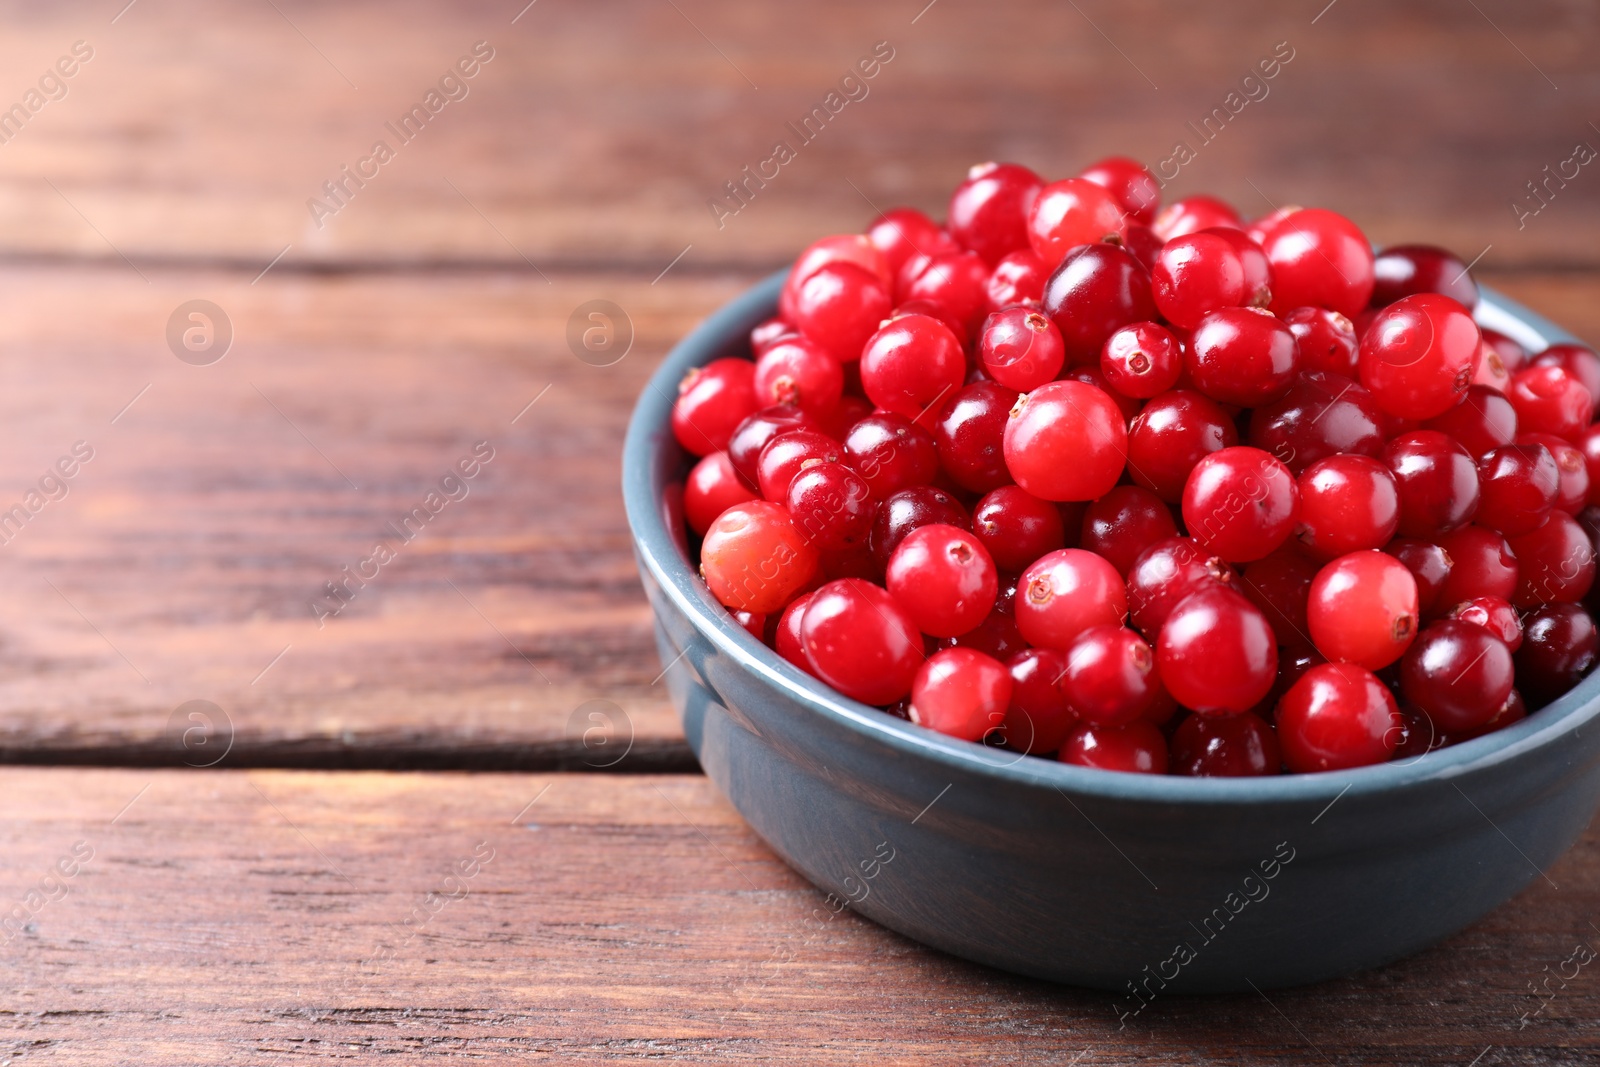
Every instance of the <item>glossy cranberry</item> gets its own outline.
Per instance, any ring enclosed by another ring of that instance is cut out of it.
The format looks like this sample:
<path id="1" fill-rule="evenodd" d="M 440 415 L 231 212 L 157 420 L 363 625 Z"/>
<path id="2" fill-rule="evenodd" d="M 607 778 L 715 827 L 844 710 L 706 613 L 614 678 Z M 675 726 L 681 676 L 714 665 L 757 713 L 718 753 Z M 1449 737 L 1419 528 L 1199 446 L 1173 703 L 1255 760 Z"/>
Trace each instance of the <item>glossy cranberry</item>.
<path id="1" fill-rule="evenodd" d="M 1062 334 L 1068 363 L 1097 363 L 1106 340 L 1114 331 L 1131 323 L 1156 319 L 1157 310 L 1151 295 L 1150 275 L 1131 253 L 1115 245 L 1100 243 L 1075 248 L 1063 258 L 1046 283 L 1042 305 Z"/>
<path id="2" fill-rule="evenodd" d="M 896 278 L 906 261 L 917 255 L 933 255 L 948 251 L 956 251 L 959 247 L 953 238 L 924 213 L 911 208 L 897 208 L 884 213 L 870 228 L 865 236 L 883 255 L 891 279 Z"/>
<path id="3" fill-rule="evenodd" d="M 1004 459 L 1015 482 L 1034 495 L 1052 501 L 1092 500 L 1104 494 L 1119 481 L 1127 458 L 1127 434 L 1123 417 L 1113 400 L 1104 391 L 1077 381 L 1051 382 L 1022 397 L 1013 408 L 1003 434 Z"/>
<path id="4" fill-rule="evenodd" d="M 995 381 L 1014 390 L 1028 391 L 1056 378 L 1065 362 L 1063 342 L 1059 330 L 1047 317 L 1037 310 L 1025 307 L 1010 307 L 990 315 L 984 325 L 979 344 L 979 356 L 984 368 Z"/>
<path id="5" fill-rule="evenodd" d="M 894 275 L 884 252 L 867 235 L 845 234 L 823 237 L 806 248 L 797 258 L 789 273 L 780 296 L 780 316 L 799 326 L 791 311 L 805 282 L 825 266 L 844 265 L 859 268 L 887 286 L 892 283 Z"/>
<path id="6" fill-rule="evenodd" d="M 1164 242 L 1150 227 L 1137 222 L 1129 222 L 1125 227 L 1122 239 L 1123 245 L 1147 272 L 1153 269 Z"/>
<path id="7" fill-rule="evenodd" d="M 1358 342 L 1352 321 L 1338 312 L 1318 307 L 1299 307 L 1284 313 L 1282 319 L 1296 338 L 1303 371 L 1328 372 L 1352 379 L 1357 375 Z"/>
<path id="8" fill-rule="evenodd" d="M 774 317 L 763 322 L 752 328 L 749 339 L 752 355 L 758 358 L 768 349 L 780 341 L 800 336 L 789 323 L 780 317 Z"/>
<path id="9" fill-rule="evenodd" d="M 1196 195 L 1178 200 L 1161 211 L 1152 224 L 1154 231 L 1165 241 L 1206 229 L 1217 227 L 1230 227 L 1243 229 L 1243 220 L 1232 207 L 1220 199 L 1206 195 Z"/>
<path id="10" fill-rule="evenodd" d="M 1442 736 L 1444 745 L 1452 745 L 1483 736 L 1510 725 L 1527 717 L 1527 707 L 1524 699 L 1516 688 L 1513 688 L 1506 701 L 1493 717 L 1481 726 L 1473 729 L 1453 732 Z"/>
<path id="11" fill-rule="evenodd" d="M 1176 774 L 1198 777 L 1249 777 L 1279 774 L 1283 762 L 1275 729 L 1259 716 L 1248 712 L 1222 718 L 1193 714 L 1179 724 L 1171 739 L 1171 771 Z"/>
<path id="12" fill-rule="evenodd" d="M 1191 536 L 1228 562 L 1244 562 L 1262 558 L 1281 545 L 1294 529 L 1299 509 L 1298 492 L 1293 477 L 1286 466 L 1268 453 L 1244 445 L 1209 454 L 1196 465 L 1187 480 L 1182 499 L 1183 522 Z"/>
<path id="13" fill-rule="evenodd" d="M 1211 587 L 1231 587 L 1237 578 L 1226 562 L 1209 552 L 1191 537 L 1173 537 L 1150 546 L 1136 558 L 1127 575 L 1126 589 L 1132 624 L 1148 638 L 1154 639 L 1174 608 L 1192 593 Z"/>
<path id="14" fill-rule="evenodd" d="M 787 315 L 799 331 L 841 362 L 859 359 L 863 345 L 890 311 L 892 304 L 889 290 L 876 276 L 853 264 L 837 262 L 822 266 L 800 284 Z"/>
<path id="15" fill-rule="evenodd" d="M 966 361 L 961 344 L 946 325 L 927 315 L 910 314 L 889 321 L 871 337 L 861 355 L 861 378 L 865 395 L 881 408 L 914 419 L 940 400 L 960 387 L 965 374 Z"/>
<path id="16" fill-rule="evenodd" d="M 1058 682 L 1066 669 L 1066 658 L 1063 653 L 1052 649 L 1029 648 L 1015 654 L 1005 662 L 1013 683 L 1011 703 L 1006 712 L 1003 728 L 1008 747 L 1031 754 L 1051 753 L 1059 749 L 1064 738 L 1077 721 Z"/>
<path id="17" fill-rule="evenodd" d="M 809 674 L 813 670 L 805 654 L 801 632 L 804 610 L 814 593 L 804 593 L 792 600 L 781 614 L 773 638 L 773 647 L 782 658 Z"/>
<path id="18" fill-rule="evenodd" d="M 1478 515 L 1478 522 L 1509 537 L 1530 532 L 1543 523 L 1553 507 L 1560 484 L 1560 470 L 1549 450 L 1540 445 L 1508 445 L 1489 452 L 1478 461 L 1481 499 Z"/>
<path id="19" fill-rule="evenodd" d="M 1550 346 L 1533 358 L 1532 366 L 1554 366 L 1564 370 L 1579 381 L 1589 392 L 1592 398 L 1600 400 L 1600 356 L 1586 346 L 1574 343 L 1558 343 Z M 1512 368 L 1512 374 L 1522 368 Z"/>
<path id="20" fill-rule="evenodd" d="M 811 544 L 822 552 L 839 552 L 866 548 L 876 509 L 876 503 L 866 482 L 853 470 L 839 462 L 822 462 L 802 469 L 791 480 L 785 496 L 785 504 L 796 526 Z"/>
<path id="21" fill-rule="evenodd" d="M 1296 479 L 1300 500 L 1299 524 L 1296 535 L 1304 547 L 1315 559 L 1328 560 L 1360 550 L 1381 548 L 1395 536 L 1400 516 L 1400 501 L 1395 478 L 1384 464 L 1363 455 L 1335 455 L 1312 464 Z"/>
<path id="22" fill-rule="evenodd" d="M 1593 505 L 1600 504 L 1600 423 L 1585 430 L 1576 443 L 1583 454 L 1589 481 L 1588 504 Z"/>
<path id="23" fill-rule="evenodd" d="M 1307 619 L 1307 606 L 1312 583 L 1320 569 L 1319 565 L 1288 545 L 1244 567 L 1236 584 L 1237 588 L 1261 610 L 1271 624 L 1280 647 L 1297 650 L 1309 649 L 1313 644 Z"/>
<path id="24" fill-rule="evenodd" d="M 1362 338 L 1359 357 L 1360 380 L 1374 395 L 1380 408 L 1403 419 L 1431 419 L 1456 405 L 1472 383 L 1482 338 L 1469 312 L 1458 302 L 1438 294 L 1420 294 L 1403 298 L 1380 312 Z"/>
<path id="25" fill-rule="evenodd" d="M 1400 739 L 1391 758 L 1402 766 L 1410 766 L 1429 752 L 1445 746 L 1449 740 L 1421 709 L 1407 705 L 1400 708 L 1402 725 L 1399 731 Z"/>
<path id="26" fill-rule="evenodd" d="M 1147 167 L 1133 160 L 1123 157 L 1109 157 L 1093 164 L 1081 172 L 1078 177 L 1096 183 L 1111 192 L 1129 218 L 1146 225 L 1154 220 L 1160 201 L 1160 186 Z"/>
<path id="27" fill-rule="evenodd" d="M 976 628 L 953 638 L 938 639 L 936 643 L 939 647 L 964 647 L 983 652 L 1001 661 L 1005 661 L 1028 647 L 1012 615 L 1002 610 L 997 600 L 996 609 Z"/>
<path id="28" fill-rule="evenodd" d="M 1047 553 L 1065 547 L 1065 534 L 1061 514 L 1055 505 L 1032 495 L 1017 485 L 1006 485 L 991 491 L 982 498 L 973 511 L 972 532 L 988 551 L 999 570 L 1010 573 L 1019 573 L 1031 563 Z"/>
<path id="29" fill-rule="evenodd" d="M 1014 610 L 1018 627 L 1031 645 L 1066 651 L 1083 631 L 1098 625 L 1120 625 L 1129 610 L 1124 581 L 1108 561 L 1093 553 L 1079 549 L 1062 549 L 1043 556 L 1024 570 L 1019 578 Z"/>
<path id="30" fill-rule="evenodd" d="M 1438 542 L 1451 561 L 1450 573 L 1440 589 L 1438 603 L 1443 609 L 1480 595 L 1490 595 L 1511 600 L 1518 582 L 1517 561 L 1506 539 L 1492 529 L 1473 524 L 1442 536 Z"/>
<path id="31" fill-rule="evenodd" d="M 767 443 L 778 434 L 798 429 L 819 430 L 816 421 L 800 409 L 786 404 L 759 409 L 740 422 L 727 443 L 727 452 L 733 468 L 752 490 L 759 487 L 759 464 L 760 456 Z"/>
<path id="32" fill-rule="evenodd" d="M 1266 308 L 1271 299 L 1271 270 L 1270 263 L 1259 243 L 1243 230 L 1229 226 L 1222 226 L 1199 231 L 1196 235 L 1207 235 L 1219 237 L 1229 243 L 1238 257 L 1243 269 L 1245 294 L 1242 306 Z"/>
<path id="33" fill-rule="evenodd" d="M 1556 511 L 1552 513 L 1545 523 L 1531 532 L 1508 537 L 1508 542 L 1516 558 L 1519 576 L 1517 588 L 1511 600 L 1520 608 L 1531 608 L 1549 602 L 1575 603 L 1582 600 L 1593 584 L 1596 570 L 1595 549 L 1588 535 L 1568 513 Z"/>
<path id="34" fill-rule="evenodd" d="M 844 453 L 838 442 L 815 430 L 793 428 L 773 436 L 762 449 L 757 465 L 757 483 L 763 498 L 770 501 L 781 503 L 787 501 L 790 484 L 802 470 L 820 463 L 838 463 Z"/>
<path id="35" fill-rule="evenodd" d="M 1405 297 L 1421 293 L 1436 293 L 1450 297 L 1469 309 L 1477 306 L 1478 288 L 1468 271 L 1467 264 L 1449 251 L 1429 245 L 1402 245 L 1385 249 L 1374 261 L 1375 284 L 1369 302 L 1376 307 L 1387 306 Z"/>
<path id="36" fill-rule="evenodd" d="M 799 407 L 818 419 L 826 417 L 839 403 L 844 387 L 842 364 L 813 341 L 799 336 L 777 342 L 766 350 L 756 362 L 753 384 L 758 403 L 762 405 L 791 405 Z"/>
<path id="37" fill-rule="evenodd" d="M 700 572 L 714 596 L 728 608 L 763 613 L 777 612 L 808 584 L 817 568 L 817 554 L 795 527 L 783 506 L 764 501 L 752 501 L 728 507 L 709 527 L 702 545 Z"/>
<path id="38" fill-rule="evenodd" d="M 1551 454 L 1559 471 L 1557 494 L 1552 506 L 1553 510 L 1575 515 L 1586 505 L 1590 490 L 1590 480 L 1586 460 L 1581 450 L 1567 440 L 1548 433 L 1526 433 L 1517 435 L 1516 444 L 1544 446 Z"/>
<path id="39" fill-rule="evenodd" d="M 1518 431 L 1517 414 L 1509 399 L 1500 392 L 1485 386 L 1474 384 L 1458 404 L 1424 423 L 1424 428 L 1441 432 L 1453 438 L 1476 459 L 1496 448 L 1513 443 Z"/>
<path id="40" fill-rule="evenodd" d="M 754 384 L 754 363 L 740 358 L 723 358 L 690 370 L 680 382 L 671 415 L 673 435 L 685 450 L 696 456 L 704 456 L 727 448 L 732 433 L 758 406 Z"/>
<path id="41" fill-rule="evenodd" d="M 1185 352 L 1185 368 L 1194 387 L 1219 402 L 1248 407 L 1266 404 L 1286 394 L 1299 366 L 1296 340 L 1287 326 L 1273 315 L 1260 309 L 1233 307 L 1208 313 L 1195 329 Z"/>
<path id="42" fill-rule="evenodd" d="M 932 486 L 922 485 L 899 490 L 884 499 L 877 512 L 869 542 L 872 555 L 880 568 L 886 568 L 891 557 L 903 539 L 915 529 L 937 522 L 969 530 L 971 520 L 962 505 L 946 492 Z"/>
<path id="43" fill-rule="evenodd" d="M 1012 679 L 1005 666 L 990 656 L 972 649 L 956 647 L 936 652 L 920 667 L 913 683 L 909 719 L 914 723 L 963 740 L 977 741 L 1002 726 L 1012 695 Z"/>
<path id="44" fill-rule="evenodd" d="M 1100 356 L 1100 367 L 1110 386 L 1124 396 L 1141 399 L 1149 399 L 1169 390 L 1176 384 L 1183 370 L 1183 351 L 1180 343 L 1170 330 L 1154 322 L 1138 322 L 1119 328 L 1106 341 Z"/>
<path id="45" fill-rule="evenodd" d="M 1095 726 L 1083 724 L 1074 727 L 1063 741 L 1057 757 L 1060 762 L 1104 770 L 1132 773 L 1165 774 L 1168 763 L 1167 743 L 1159 728 L 1147 721 L 1139 720 L 1120 727 Z"/>
<path id="46" fill-rule="evenodd" d="M 1457 620 L 1443 620 L 1426 627 L 1402 661 L 1401 688 L 1407 701 L 1421 708 L 1444 733 L 1469 730 L 1487 723 L 1507 700 L 1513 684 L 1513 657 L 1505 643 L 1480 626 Z"/>
<path id="47" fill-rule="evenodd" d="M 1079 246 L 1100 242 L 1106 237 L 1119 235 L 1124 224 L 1124 209 L 1116 197 L 1102 186 L 1081 178 L 1069 178 L 1042 186 L 1034 200 L 1028 218 L 1028 236 L 1033 250 L 1046 265 L 1059 264 L 1068 251 Z"/>
<path id="48" fill-rule="evenodd" d="M 1389 691 L 1370 671 L 1350 663 L 1328 663 L 1310 668 L 1283 697 L 1275 715 L 1284 762 L 1291 771 L 1305 773 L 1353 768 L 1385 762 L 1392 755 L 1403 733 L 1404 723 Z"/>
<path id="49" fill-rule="evenodd" d="M 1212 233 L 1199 232 L 1168 240 L 1161 250 L 1151 274 L 1155 304 L 1167 321 L 1191 330 L 1210 312 L 1224 308 L 1245 306 L 1249 301 L 1244 265 L 1232 242 Z"/>
<path id="50" fill-rule="evenodd" d="M 696 534 L 704 535 L 714 520 L 730 507 L 758 498 L 743 482 L 734 470 L 726 452 L 717 451 L 701 459 L 690 472 L 685 481 L 683 504 L 686 520 Z"/>
<path id="51" fill-rule="evenodd" d="M 1570 440 L 1577 440 L 1588 427 L 1594 415 L 1594 400 L 1590 392 L 1577 377 L 1559 366 L 1537 364 L 1518 373 L 1512 378 L 1508 397 L 1518 416 L 1518 426 L 1521 431 L 1549 433 Z"/>
<path id="52" fill-rule="evenodd" d="M 1473 379 L 1473 384 L 1485 386 L 1503 394 L 1509 391 L 1511 375 L 1496 351 L 1486 341 L 1480 343 L 1477 367 Z"/>
<path id="53" fill-rule="evenodd" d="M 1161 628 L 1157 642 L 1157 658 L 1162 683 L 1180 705 L 1202 714 L 1223 715 L 1247 711 L 1261 701 L 1272 688 L 1278 665 L 1276 641 L 1266 617 L 1243 596 L 1229 588 L 1208 585 L 1188 596 L 1172 610 Z"/>
<path id="54" fill-rule="evenodd" d="M 1453 558 L 1439 545 L 1429 541 L 1399 538 L 1387 545 L 1385 551 L 1406 566 L 1417 584 L 1419 612 L 1424 619 L 1432 618 L 1437 611 L 1447 609 L 1455 602 L 1444 598 L 1446 584 L 1453 567 Z M 1491 533 L 1492 537 L 1503 544 L 1503 540 Z"/>
<path id="55" fill-rule="evenodd" d="M 1351 662 L 1374 672 L 1398 660 L 1416 638 L 1420 616 L 1416 582 L 1407 566 L 1386 553 L 1368 550 L 1345 555 L 1324 566 L 1313 581 L 1308 599 L 1307 616 L 1309 631 L 1318 651 L 1330 661 Z"/>
<path id="56" fill-rule="evenodd" d="M 1493 329 L 1481 328 L 1483 339 L 1500 357 L 1509 372 L 1514 374 L 1529 363 L 1529 353 L 1515 340 Z"/>
<path id="57" fill-rule="evenodd" d="M 902 489 L 929 484 L 939 469 L 937 444 L 931 432 L 902 416 L 887 412 L 879 412 L 862 419 L 854 425 L 844 439 L 846 462 L 857 471 L 878 499 L 883 499 Z"/>
<path id="58" fill-rule="evenodd" d="M 1305 306 L 1325 307 L 1352 318 L 1367 306 L 1374 284 L 1374 256 L 1369 241 L 1351 221 L 1329 210 L 1311 208 L 1290 213 L 1265 233 L 1261 244 L 1271 264 L 1274 288 L 1271 309 L 1278 313 Z"/>
<path id="59" fill-rule="evenodd" d="M 1383 416 L 1368 391 L 1349 378 L 1326 372 L 1312 372 L 1299 374 L 1283 397 L 1255 409 L 1249 417 L 1248 443 L 1279 458 L 1296 476 L 1317 461 L 1343 452 L 1376 457 L 1384 446 Z"/>
<path id="60" fill-rule="evenodd" d="M 806 607 L 801 623 L 802 643 L 813 674 L 846 696 L 878 707 L 891 704 L 908 694 L 924 660 L 922 636 L 894 598 L 884 589 L 862 579 L 848 578 L 828 583 L 815 591 Z"/>
<path id="61" fill-rule="evenodd" d="M 1123 575 L 1127 575 L 1137 557 L 1152 545 L 1177 536 L 1177 528 L 1168 506 L 1151 491 L 1137 486 L 1121 485 L 1113 488 L 1103 496 L 1089 504 L 1082 522 L 1079 546 L 1102 556 Z"/>
<path id="62" fill-rule="evenodd" d="M 899 301 L 903 305 L 925 301 L 943 310 L 943 316 L 961 324 L 963 333 L 969 335 L 981 322 L 988 309 L 987 284 L 991 268 L 982 258 L 972 252 L 948 252 L 937 255 L 913 257 L 902 269 L 900 278 Z"/>
<path id="63" fill-rule="evenodd" d="M 999 578 L 992 558 L 973 534 L 958 527 L 942 524 L 923 525 L 905 537 L 892 555 L 886 571 L 886 587 L 922 632 L 937 637 L 953 637 L 976 628 L 994 608 Z"/>
<path id="64" fill-rule="evenodd" d="M 1582 608 L 1572 604 L 1550 604 L 1537 609 L 1525 619 L 1523 644 L 1516 654 L 1515 663 L 1518 686 L 1532 707 L 1542 707 L 1568 691 L 1593 668 L 1600 653 L 1600 638 L 1593 620 Z"/>
<path id="65" fill-rule="evenodd" d="M 1019 393 L 995 382 L 977 382 L 964 387 L 945 401 L 932 427 L 943 469 L 959 487 L 981 494 L 1013 481 L 1006 463 L 1003 441 Z"/>
<path id="66" fill-rule="evenodd" d="M 768 616 L 765 614 L 739 610 L 732 610 L 730 613 L 738 625 L 757 640 L 762 640 L 767 622 Z"/>
<path id="67" fill-rule="evenodd" d="M 1501 598 L 1492 596 L 1479 596 L 1458 604 L 1449 613 L 1448 617 L 1482 627 L 1505 644 L 1514 654 L 1522 643 L 1522 626 L 1520 617 L 1512 604 Z"/>
<path id="68" fill-rule="evenodd" d="M 1162 393 L 1149 401 L 1129 426 L 1127 448 L 1128 472 L 1136 483 L 1150 489 L 1168 503 L 1180 502 L 1191 471 L 1206 456 L 1238 444 L 1238 435 L 1232 420 L 1222 408 L 1209 398 L 1191 390 L 1181 389 Z"/>
<path id="69" fill-rule="evenodd" d="M 991 312 L 1015 305 L 1037 306 L 1041 304 L 1045 284 L 1051 272 L 1030 248 L 1007 253 L 995 266 L 985 286 Z"/>
<path id="70" fill-rule="evenodd" d="M 1028 213 L 1045 182 L 1029 168 L 1015 164 L 990 162 L 974 166 L 952 196 L 947 217 L 947 229 L 963 247 L 979 256 L 991 267 L 1011 251 L 1029 247 Z"/>
<path id="71" fill-rule="evenodd" d="M 1384 448 L 1383 459 L 1398 489 L 1399 509 L 1398 531 L 1403 537 L 1424 539 L 1433 538 L 1465 525 L 1478 510 L 1480 495 L 1477 468 L 1467 450 L 1446 434 L 1430 430 L 1420 430 L 1395 438 Z"/>
<path id="72" fill-rule="evenodd" d="M 1149 645 L 1135 632 L 1124 626 L 1095 626 L 1082 632 L 1067 651 L 1066 666 L 1060 684 L 1072 711 L 1081 722 L 1103 726 L 1120 726 L 1145 717 L 1154 704 L 1161 689 L 1153 653 Z"/>

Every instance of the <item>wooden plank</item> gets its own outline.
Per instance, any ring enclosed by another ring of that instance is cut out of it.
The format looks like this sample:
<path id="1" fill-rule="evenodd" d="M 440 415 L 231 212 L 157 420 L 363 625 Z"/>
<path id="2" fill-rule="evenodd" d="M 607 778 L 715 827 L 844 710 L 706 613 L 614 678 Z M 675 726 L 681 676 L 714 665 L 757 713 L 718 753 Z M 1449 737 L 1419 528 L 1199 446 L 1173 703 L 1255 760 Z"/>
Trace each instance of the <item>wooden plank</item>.
<path id="1" fill-rule="evenodd" d="M 0 886 L 25 925 L 0 948 L 6 963 L 4 1048 L 13 1063 L 271 1064 L 423 1053 L 453 1063 L 507 1055 L 610 1063 L 645 1056 L 677 1062 L 1231 1063 L 1579 1064 L 1600 1056 L 1600 980 L 1589 966 L 1544 1004 L 1531 992 L 1582 944 L 1600 946 L 1600 843 L 1594 831 L 1562 862 L 1515 901 L 1444 944 L 1391 967 L 1300 991 L 1154 1001 L 1129 1028 L 1119 1031 L 1114 997 L 1023 980 L 929 951 L 845 912 L 829 918 L 823 895 L 783 867 L 702 778 L 8 769 L 0 774 Z M 73 876 L 45 880 L 60 859 Z"/>
<path id="2" fill-rule="evenodd" d="M 587 6 L 495 0 L 446 5 L 296 1 L 219 7 L 196 0 L 41 7 L 10 2 L 0 49 L 0 106 L 19 100 L 77 40 L 95 53 L 0 151 L 0 253 L 87 256 L 142 264 L 200 256 L 260 268 L 288 246 L 281 267 L 360 262 L 539 264 L 627 263 L 652 274 L 691 244 L 688 262 L 774 266 L 821 232 L 858 229 L 877 205 L 904 202 L 939 211 L 968 165 L 999 155 L 1060 177 L 1107 153 L 1131 154 L 1157 165 L 1188 144 L 1193 162 L 1169 165 L 1174 194 L 1214 191 L 1259 214 L 1273 202 L 1316 202 L 1351 212 L 1379 241 L 1435 240 L 1504 265 L 1596 261 L 1586 237 L 1600 222 L 1600 177 L 1574 164 L 1548 188 L 1549 207 L 1520 224 L 1512 204 L 1595 133 L 1600 22 L 1581 4 L 1383 4 L 1375 0 L 1239 3 L 1186 18 L 1157 3 L 887 4 L 738 5 L 727 0 L 618 0 L 599 17 Z M 481 39 L 495 55 L 409 144 L 386 130 Z M 808 142 L 790 131 L 882 40 L 895 57 Z M 708 206 L 743 169 L 769 159 L 781 139 L 796 155 L 723 226 Z M 307 202 L 384 139 L 395 153 L 319 227 Z M 1270 81 L 1243 83 L 1276 50 L 1293 57 Z M 1195 132 L 1216 107 L 1231 117 L 1213 133 Z"/>

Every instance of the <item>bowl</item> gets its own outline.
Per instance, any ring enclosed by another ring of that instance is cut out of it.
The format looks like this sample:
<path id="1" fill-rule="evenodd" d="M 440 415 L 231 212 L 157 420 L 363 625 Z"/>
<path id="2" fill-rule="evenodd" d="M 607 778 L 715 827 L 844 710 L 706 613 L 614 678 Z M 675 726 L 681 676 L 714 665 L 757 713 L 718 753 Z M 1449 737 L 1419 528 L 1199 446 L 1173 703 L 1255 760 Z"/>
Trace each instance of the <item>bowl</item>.
<path id="1" fill-rule="evenodd" d="M 1227 992 L 1314 983 L 1412 954 L 1475 921 L 1539 877 L 1579 838 L 1600 802 L 1600 673 L 1555 702 L 1502 732 L 1400 762 L 1345 771 L 1251 779 L 1200 779 L 1105 772 L 947 738 L 851 700 L 787 663 L 737 625 L 703 585 L 685 554 L 678 483 L 689 463 L 668 429 L 671 400 L 685 371 L 725 355 L 748 353 L 747 332 L 776 308 L 783 273 L 768 278 L 716 312 L 673 349 L 645 389 L 630 422 L 622 464 L 625 503 L 671 698 L 702 768 L 776 854 L 830 897 L 813 913 L 818 922 L 845 907 L 926 945 L 1007 971 L 1120 993 L 1114 1009 L 1125 1023 L 1161 993 Z M 1498 295 L 1484 289 L 1478 320 L 1534 349 L 1572 336 Z"/>

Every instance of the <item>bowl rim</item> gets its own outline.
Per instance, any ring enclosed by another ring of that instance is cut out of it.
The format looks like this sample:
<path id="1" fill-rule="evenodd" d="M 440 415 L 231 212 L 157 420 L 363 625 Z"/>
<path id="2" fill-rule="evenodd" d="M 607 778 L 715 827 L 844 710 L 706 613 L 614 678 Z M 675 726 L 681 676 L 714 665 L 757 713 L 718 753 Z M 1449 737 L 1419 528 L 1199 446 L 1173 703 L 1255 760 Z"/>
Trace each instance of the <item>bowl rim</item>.
<path id="1" fill-rule="evenodd" d="M 947 737 L 843 696 L 781 658 L 738 625 L 714 599 L 678 549 L 678 538 L 666 526 L 663 496 L 651 486 L 657 443 L 668 430 L 672 399 L 683 373 L 740 346 L 749 327 L 774 313 L 787 268 L 766 277 L 720 307 L 680 340 L 653 372 L 630 418 L 623 450 L 622 483 L 625 508 L 637 558 L 653 580 L 705 641 L 770 687 L 845 730 L 911 758 L 922 759 L 953 772 L 992 777 L 1016 786 L 1052 789 L 1065 795 L 1162 804 L 1205 805 L 1330 803 L 1350 793 L 1356 797 L 1448 782 L 1489 770 L 1555 743 L 1600 716 L 1600 669 L 1556 701 L 1504 730 L 1403 761 L 1345 770 L 1248 778 L 1209 778 L 1121 773 L 1060 763 Z M 1534 352 L 1552 343 L 1579 341 L 1574 335 L 1488 288 L 1482 288 L 1474 315 L 1481 325 L 1502 332 Z"/>

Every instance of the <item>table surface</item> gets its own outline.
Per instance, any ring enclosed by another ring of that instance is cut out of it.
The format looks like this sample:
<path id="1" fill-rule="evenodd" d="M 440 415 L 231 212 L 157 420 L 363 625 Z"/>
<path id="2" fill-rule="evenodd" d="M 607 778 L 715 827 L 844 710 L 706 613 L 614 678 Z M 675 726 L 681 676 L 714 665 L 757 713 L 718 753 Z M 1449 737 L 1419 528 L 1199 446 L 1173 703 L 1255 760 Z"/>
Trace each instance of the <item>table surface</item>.
<path id="1" fill-rule="evenodd" d="M 615 484 L 628 409 L 666 349 L 696 321 L 820 234 L 859 229 L 877 209 L 905 202 L 935 212 L 971 162 L 1010 157 L 1057 176 L 1111 152 L 1167 164 L 1171 195 L 1215 191 L 1251 214 L 1302 201 L 1348 211 L 1379 244 L 1422 239 L 1456 248 L 1488 283 L 1593 341 L 1600 338 L 1600 182 L 1575 147 L 1600 144 L 1600 9 L 1574 2 L 1252 2 L 1180 11 L 1150 2 L 747 5 L 720 0 L 423 4 L 119 0 L 97 5 L 2 5 L 0 105 L 25 109 L 0 136 L 0 510 L 22 505 L 29 518 L 0 530 L 0 884 L 15 903 L 0 955 L 9 967 L 0 1062 L 268 1063 L 414 1052 L 435 1056 L 738 1061 L 1563 1064 L 1600 1060 L 1600 982 L 1589 972 L 1543 986 L 1580 944 L 1600 946 L 1596 832 L 1515 902 L 1418 958 L 1309 990 L 1159 1004 L 1119 1031 L 1110 998 L 1018 979 L 927 951 L 846 913 L 814 923 L 822 896 L 781 865 L 698 773 L 664 692 Z M 493 459 L 334 614 L 327 594 L 475 448 Z M 626 358 L 602 368 L 577 360 L 565 341 L 573 309 L 595 298 L 624 308 L 634 337 Z M 173 357 L 168 319 L 196 298 L 221 307 L 233 334 L 224 358 L 196 366 Z M 891 57 L 813 140 L 793 129 L 873 49 Z M 629 755 L 606 774 L 588 772 L 582 736 L 598 706 Z M 413 138 L 391 130 L 474 49 L 478 59 Z M 795 156 L 741 205 L 724 188 L 782 141 Z M 93 455 L 63 482 L 48 476 L 73 449 Z M 1273 54 L 1289 57 L 1270 80 L 1243 80 Z M 1216 107 L 1231 117 L 1219 133 L 1196 135 Z"/>

